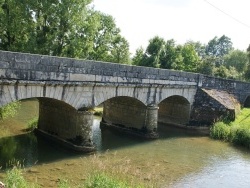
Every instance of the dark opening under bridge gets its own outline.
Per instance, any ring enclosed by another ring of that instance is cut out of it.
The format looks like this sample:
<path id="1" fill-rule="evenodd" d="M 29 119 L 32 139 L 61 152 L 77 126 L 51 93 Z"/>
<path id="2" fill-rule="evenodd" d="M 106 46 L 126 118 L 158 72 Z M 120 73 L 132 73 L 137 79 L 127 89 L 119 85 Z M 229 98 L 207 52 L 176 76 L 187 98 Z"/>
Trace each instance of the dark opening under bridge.
<path id="1" fill-rule="evenodd" d="M 157 122 L 161 122 L 169 124 L 174 124 L 185 127 L 197 128 L 206 127 L 217 121 L 227 118 L 233 120 L 237 112 L 241 106 L 250 106 L 250 83 L 224 79 L 192 73 L 177 71 L 125 65 L 84 60 L 12 52 L 0 51 L 0 107 L 14 101 L 32 98 L 37 98 L 39 102 L 39 111 L 38 132 L 77 150 L 93 150 L 92 135 L 91 129 L 93 118 L 92 108 L 102 104 L 104 109 L 101 125 L 114 128 L 140 136 L 150 138 L 155 138 L 158 136 L 157 127 Z"/>

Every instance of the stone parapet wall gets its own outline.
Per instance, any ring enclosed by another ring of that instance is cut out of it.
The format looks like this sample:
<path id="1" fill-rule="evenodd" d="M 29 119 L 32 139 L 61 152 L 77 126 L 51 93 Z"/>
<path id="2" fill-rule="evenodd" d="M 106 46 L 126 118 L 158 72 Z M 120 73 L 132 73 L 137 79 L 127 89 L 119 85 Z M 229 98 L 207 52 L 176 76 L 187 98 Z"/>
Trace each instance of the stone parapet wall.
<path id="1" fill-rule="evenodd" d="M 156 84 L 197 85 L 198 79 L 198 74 L 196 74 L 185 72 L 162 69 L 158 69 L 146 67 L 142 67 L 118 64 L 84 60 L 68 58 L 64 58 L 49 56 L 20 53 L 0 51 L 0 78 L 5 79 L 48 81 L 83 81 L 94 82 L 129 83 Z"/>

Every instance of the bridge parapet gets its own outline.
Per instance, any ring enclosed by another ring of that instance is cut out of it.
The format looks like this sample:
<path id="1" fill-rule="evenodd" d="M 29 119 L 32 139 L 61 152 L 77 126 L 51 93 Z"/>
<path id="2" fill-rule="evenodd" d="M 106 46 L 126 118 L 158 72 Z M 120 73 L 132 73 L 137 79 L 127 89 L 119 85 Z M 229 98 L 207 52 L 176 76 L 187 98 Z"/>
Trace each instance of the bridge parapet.
<path id="1" fill-rule="evenodd" d="M 84 82 L 115 83 L 148 84 L 171 85 L 197 85 L 198 81 L 198 74 L 162 69 L 158 69 L 146 67 L 141 67 L 119 64 L 85 60 L 81 60 L 69 58 L 65 58 L 49 56 L 20 53 L 0 51 L 0 78 L 5 79 L 23 80 L 42 81 L 65 81 L 78 82 L 76 81 Z"/>

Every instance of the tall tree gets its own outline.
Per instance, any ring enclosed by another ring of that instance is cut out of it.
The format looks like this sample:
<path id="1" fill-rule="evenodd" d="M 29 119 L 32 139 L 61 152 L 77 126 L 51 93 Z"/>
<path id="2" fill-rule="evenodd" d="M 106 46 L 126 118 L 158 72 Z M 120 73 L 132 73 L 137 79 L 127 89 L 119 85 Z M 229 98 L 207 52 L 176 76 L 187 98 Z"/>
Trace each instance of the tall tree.
<path id="1" fill-rule="evenodd" d="M 206 53 L 206 55 L 220 57 L 222 57 L 230 52 L 233 48 L 232 43 L 230 38 L 224 35 L 219 38 L 218 37 L 214 37 L 213 39 L 209 41 L 205 51 Z"/>
<path id="2" fill-rule="evenodd" d="M 231 67 L 235 67 L 238 72 L 241 73 L 245 71 L 246 71 L 247 66 L 248 62 L 248 60 L 247 53 L 240 50 L 234 50 L 232 51 L 228 54 L 224 56 L 224 63 L 227 68 Z"/>
<path id="3" fill-rule="evenodd" d="M 25 51 L 27 46 L 27 43 L 29 39 L 29 33 L 32 32 L 33 23 L 32 16 L 28 7 L 26 1 L 6 0 L 0 0 L 0 49 L 4 50 L 21 51 Z"/>

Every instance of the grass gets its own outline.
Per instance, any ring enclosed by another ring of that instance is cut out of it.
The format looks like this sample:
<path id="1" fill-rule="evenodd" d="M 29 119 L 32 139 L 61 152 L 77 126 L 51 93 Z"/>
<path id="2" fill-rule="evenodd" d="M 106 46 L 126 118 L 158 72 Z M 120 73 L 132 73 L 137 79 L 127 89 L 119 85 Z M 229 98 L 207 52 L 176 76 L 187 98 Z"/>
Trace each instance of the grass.
<path id="1" fill-rule="evenodd" d="M 83 188 L 133 188 L 144 188 L 144 186 L 137 183 L 132 183 L 125 179 L 121 178 L 121 179 L 116 176 L 112 173 L 108 175 L 108 173 L 103 172 L 99 171 L 95 171 L 90 174 L 82 183 L 75 185 L 72 187 Z M 26 181 L 23 175 L 23 171 L 25 171 L 25 169 L 24 169 L 19 161 L 15 161 L 16 165 L 12 168 L 6 171 L 6 176 L 4 179 L 3 183 L 9 188 L 40 188 L 41 186 L 37 183 L 32 182 L 32 183 Z M 59 188 L 70 188 L 70 181 L 65 179 L 58 179 L 57 186 Z"/>
<path id="2" fill-rule="evenodd" d="M 211 127 L 211 129 L 210 134 L 212 138 L 217 139 L 218 139 L 234 143 L 234 144 L 241 145 L 245 147 L 250 148 L 250 109 L 244 108 L 238 116 L 237 116 L 235 121 L 230 123 L 226 123 L 222 122 L 215 123 L 215 125 Z"/>
<path id="3" fill-rule="evenodd" d="M 131 188 L 131 187 L 128 182 L 119 180 L 115 178 L 109 176 L 103 173 L 97 173 L 89 177 L 86 181 L 84 185 L 86 185 L 83 187 L 90 188 L 101 188 L 99 187 L 106 188 Z M 135 186 L 138 188 L 143 188 L 140 186 Z"/>

